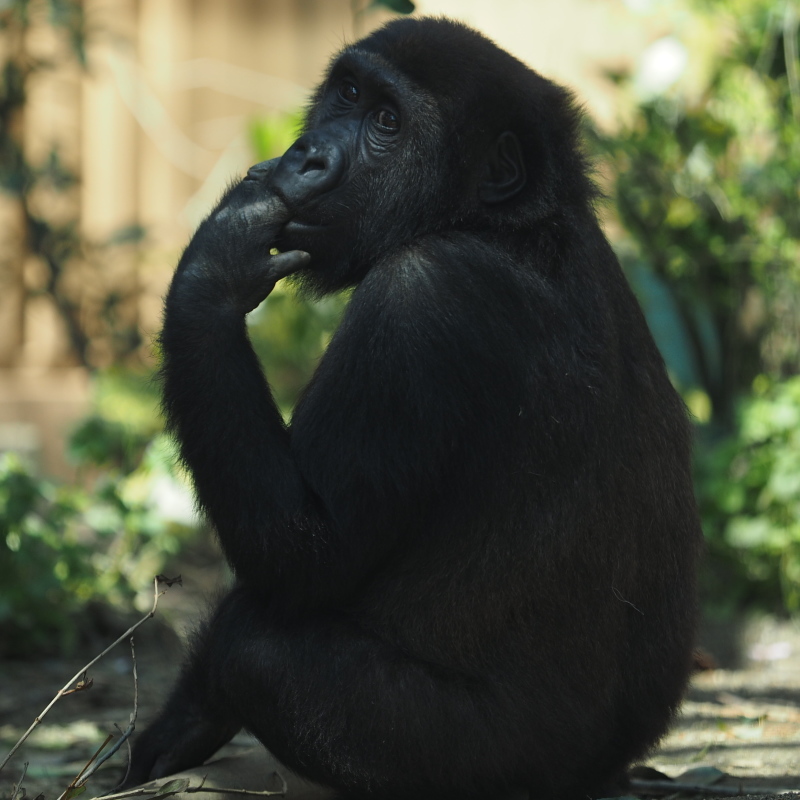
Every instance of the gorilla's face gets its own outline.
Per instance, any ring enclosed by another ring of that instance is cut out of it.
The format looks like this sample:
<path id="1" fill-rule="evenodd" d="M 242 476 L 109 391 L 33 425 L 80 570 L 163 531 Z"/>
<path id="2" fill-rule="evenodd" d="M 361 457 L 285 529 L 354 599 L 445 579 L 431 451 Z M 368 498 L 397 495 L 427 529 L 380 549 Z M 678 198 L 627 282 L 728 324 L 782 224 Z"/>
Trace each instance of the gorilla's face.
<path id="1" fill-rule="evenodd" d="M 361 59 L 352 55 L 339 59 L 317 95 L 306 125 L 306 131 L 281 158 L 271 178 L 271 187 L 284 201 L 293 215 L 282 231 L 280 249 L 300 249 L 312 254 L 312 271 L 326 283 L 350 283 L 362 276 L 360 267 L 383 249 L 381 242 L 395 241 L 399 230 L 408 231 L 409 212 L 396 207 L 396 198 L 407 196 L 408 188 L 402 182 L 408 171 L 408 145 L 413 127 L 405 122 L 409 109 L 404 97 L 402 82 L 388 70 L 368 69 Z"/>
<path id="2" fill-rule="evenodd" d="M 303 134 L 281 158 L 268 183 L 287 205 L 292 217 L 284 227 L 278 245 L 282 250 L 297 249 L 308 252 L 312 259 L 305 276 L 313 288 L 322 292 L 357 283 L 381 256 L 427 233 L 447 230 L 468 219 L 472 208 L 504 200 L 521 189 L 526 180 L 517 138 L 510 131 L 464 148 L 466 136 L 453 133 L 452 98 L 438 98 L 377 54 L 356 47 L 346 50 L 333 64 L 326 80 L 316 92 Z M 513 190 L 497 193 L 497 188 L 510 183 Z"/>

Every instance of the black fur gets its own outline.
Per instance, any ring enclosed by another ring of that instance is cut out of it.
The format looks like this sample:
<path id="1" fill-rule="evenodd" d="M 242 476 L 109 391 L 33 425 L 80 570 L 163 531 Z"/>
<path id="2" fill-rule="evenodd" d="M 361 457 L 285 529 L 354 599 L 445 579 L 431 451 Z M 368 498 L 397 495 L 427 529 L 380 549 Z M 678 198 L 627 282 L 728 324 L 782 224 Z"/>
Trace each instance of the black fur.
<path id="1" fill-rule="evenodd" d="M 135 746 L 130 784 L 198 764 L 244 725 L 290 768 L 353 798 L 465 800 L 529 791 L 533 797 L 577 798 L 601 791 L 665 733 L 689 674 L 695 609 L 695 565 L 700 536 L 690 477 L 690 431 L 685 412 L 593 210 L 594 193 L 578 144 L 579 114 L 567 93 L 463 25 L 440 19 L 406 19 L 392 23 L 339 54 L 310 106 L 305 134 L 281 160 L 256 166 L 200 227 L 180 263 L 167 299 L 163 339 L 165 411 L 238 582 L 200 634 L 171 700 Z M 356 284 L 346 315 L 287 427 L 282 421 L 246 335 L 244 315 L 269 292 L 277 277 L 291 272 L 317 293 Z"/>

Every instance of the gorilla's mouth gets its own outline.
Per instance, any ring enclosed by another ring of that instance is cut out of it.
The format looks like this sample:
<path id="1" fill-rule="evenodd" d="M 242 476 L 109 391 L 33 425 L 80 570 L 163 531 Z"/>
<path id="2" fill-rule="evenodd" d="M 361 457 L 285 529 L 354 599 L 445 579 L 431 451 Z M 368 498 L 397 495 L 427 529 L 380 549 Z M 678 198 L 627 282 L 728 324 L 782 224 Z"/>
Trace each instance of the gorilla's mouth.
<path id="1" fill-rule="evenodd" d="M 285 226 L 287 228 L 291 227 L 304 230 L 328 227 L 329 223 L 323 221 L 319 219 L 315 219 L 304 216 L 298 216 L 290 219 Z"/>
<path id="2" fill-rule="evenodd" d="M 324 221 L 317 215 L 303 213 L 294 216 L 285 223 L 278 237 L 277 246 L 281 249 L 299 249 L 317 252 L 330 237 L 330 223 Z"/>
<path id="3" fill-rule="evenodd" d="M 352 212 L 352 208 L 348 201 L 348 197 L 341 186 L 318 195 L 312 195 L 291 203 L 287 203 L 291 216 L 283 229 L 301 232 L 310 232 L 329 228 L 346 219 Z"/>
<path id="4" fill-rule="evenodd" d="M 284 229 L 288 231 L 303 232 L 309 232 L 323 229 L 329 227 L 332 223 L 330 216 L 325 214 L 323 209 L 316 205 L 308 205 L 297 208 L 287 223 L 285 224 Z"/>
<path id="5" fill-rule="evenodd" d="M 283 230 L 284 234 L 293 235 L 306 235 L 313 234 L 324 231 L 329 225 L 318 221 L 313 221 L 300 218 L 295 218 L 288 221 L 284 226 Z"/>

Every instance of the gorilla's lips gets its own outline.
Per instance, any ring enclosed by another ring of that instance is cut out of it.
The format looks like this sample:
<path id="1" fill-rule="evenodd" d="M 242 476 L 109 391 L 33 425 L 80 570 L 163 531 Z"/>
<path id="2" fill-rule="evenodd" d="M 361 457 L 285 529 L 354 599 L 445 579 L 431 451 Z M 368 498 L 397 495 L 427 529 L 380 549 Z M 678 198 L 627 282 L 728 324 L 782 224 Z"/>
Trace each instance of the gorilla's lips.
<path id="1" fill-rule="evenodd" d="M 286 226 L 293 225 L 298 230 L 309 230 L 329 228 L 353 216 L 353 207 L 357 207 L 348 191 L 350 183 L 344 180 L 342 185 L 326 191 L 320 194 L 313 194 L 298 198 L 292 198 L 290 193 L 284 193 L 279 186 L 275 188 L 276 193 L 283 199 L 289 209 L 290 219 Z"/>
<path id="2" fill-rule="evenodd" d="M 330 227 L 334 221 L 331 216 L 318 202 L 314 204 L 302 205 L 291 210 L 291 217 L 284 226 L 284 231 L 290 233 L 305 234 L 323 230 Z"/>
<path id="3" fill-rule="evenodd" d="M 296 249 L 307 251 L 318 257 L 325 248 L 325 243 L 330 237 L 330 224 L 323 219 L 321 215 L 310 209 L 305 209 L 293 215 L 284 225 L 280 233 L 276 244 L 282 251 Z"/>
<path id="4" fill-rule="evenodd" d="M 306 231 L 325 228 L 329 226 L 329 224 L 318 219 L 315 219 L 303 216 L 297 216 L 292 218 L 285 224 L 284 229 L 289 229 L 301 231 Z"/>

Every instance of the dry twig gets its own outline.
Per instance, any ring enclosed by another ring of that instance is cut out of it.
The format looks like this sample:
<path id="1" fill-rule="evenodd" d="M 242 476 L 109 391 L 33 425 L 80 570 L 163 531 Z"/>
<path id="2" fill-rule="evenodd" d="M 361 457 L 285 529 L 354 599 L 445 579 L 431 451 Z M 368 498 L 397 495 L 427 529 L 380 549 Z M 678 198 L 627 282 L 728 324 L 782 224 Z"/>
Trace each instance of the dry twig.
<path id="1" fill-rule="evenodd" d="M 85 791 L 84 786 L 87 779 L 96 769 L 92 769 L 88 774 L 87 770 L 93 765 L 100 754 L 107 745 L 113 738 L 113 734 L 108 734 L 106 738 L 89 760 L 80 771 L 76 777 L 72 780 L 67 788 L 59 797 L 58 800 L 63 800 L 66 798 L 72 798 Z"/>
<path id="2" fill-rule="evenodd" d="M 128 798 L 143 797 L 147 798 L 156 796 L 160 799 L 179 794 L 205 793 L 224 794 L 249 797 L 261 797 L 284 796 L 288 790 L 288 786 L 283 776 L 279 772 L 274 772 L 272 777 L 278 777 L 281 782 L 281 788 L 275 791 L 267 790 L 251 790 L 222 787 L 205 787 L 205 776 L 198 786 L 192 786 L 188 778 L 174 778 L 159 784 L 143 786 L 113 794 L 105 795 L 101 800 L 124 800 Z"/>
<path id="3" fill-rule="evenodd" d="M 123 742 L 127 744 L 128 752 L 128 761 L 126 771 L 124 776 L 117 786 L 123 785 L 127 779 L 130 772 L 131 762 L 131 750 L 129 740 L 135 729 L 135 725 L 138 715 L 138 678 L 135 653 L 134 640 L 132 636 L 130 642 L 133 668 L 134 690 L 134 708 L 129 718 L 129 724 L 124 733 L 116 724 L 115 727 L 121 732 L 121 737 L 112 748 L 93 768 L 84 778 L 84 783 L 101 766 L 119 750 Z M 118 787 L 114 787 L 108 794 L 110 794 Z"/>
<path id="4" fill-rule="evenodd" d="M 122 641 L 131 636 L 135 630 L 154 616 L 156 612 L 159 598 L 164 594 L 174 581 L 158 576 L 154 579 L 154 599 L 152 608 L 145 616 L 132 626 L 99 654 L 77 672 L 55 696 L 42 712 L 37 716 L 32 724 L 12 748 L 0 765 L 0 772 L 4 768 L 21 746 L 27 739 L 55 704 L 66 694 L 75 690 L 70 688 L 80 679 L 84 677 L 89 669 Z M 158 587 L 163 581 L 168 587 L 159 591 Z M 87 682 L 83 680 L 84 688 L 88 688 Z"/>
<path id="5" fill-rule="evenodd" d="M 19 780 L 12 788 L 12 792 L 10 800 L 17 800 L 18 796 L 22 800 L 24 800 L 24 789 L 21 785 L 25 778 L 29 764 L 29 762 L 25 762 L 23 766 L 23 770 Z"/>

